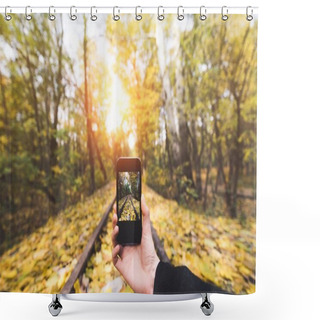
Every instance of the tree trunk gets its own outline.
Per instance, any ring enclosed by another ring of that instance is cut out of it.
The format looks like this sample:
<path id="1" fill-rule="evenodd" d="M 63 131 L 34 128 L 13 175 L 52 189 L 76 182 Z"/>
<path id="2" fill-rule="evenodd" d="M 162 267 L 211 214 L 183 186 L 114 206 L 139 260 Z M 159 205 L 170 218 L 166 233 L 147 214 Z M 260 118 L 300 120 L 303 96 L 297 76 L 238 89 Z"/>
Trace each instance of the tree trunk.
<path id="1" fill-rule="evenodd" d="M 212 134 L 209 145 L 208 155 L 208 159 L 206 171 L 205 187 L 204 191 L 203 210 L 205 211 L 207 208 L 208 187 L 210 177 L 210 173 L 212 165 L 212 158 L 213 140 L 213 132 Z"/>
<path id="2" fill-rule="evenodd" d="M 99 147 L 97 141 L 96 136 L 95 138 L 94 132 L 92 132 L 92 136 L 95 147 L 97 154 L 98 159 L 100 166 L 101 171 L 102 171 L 104 177 L 104 181 L 107 181 L 107 175 L 102 159 Z"/>
<path id="3" fill-rule="evenodd" d="M 237 127 L 235 141 L 234 164 L 234 172 L 233 176 L 231 180 L 231 193 L 230 214 L 232 218 L 236 218 L 237 216 L 237 196 L 238 182 L 241 165 L 242 160 L 241 162 L 242 157 L 241 154 L 242 150 L 241 146 L 241 142 L 239 141 L 241 133 L 241 118 L 240 101 L 239 98 L 236 102 L 236 106 L 237 106 L 236 110 L 237 118 Z"/>
<path id="4" fill-rule="evenodd" d="M 175 101 L 178 119 L 179 137 L 179 145 L 180 155 L 179 164 L 182 170 L 182 174 L 187 178 L 189 182 L 191 187 L 194 188 L 195 186 L 192 171 L 192 166 L 188 141 L 188 127 L 186 114 L 185 109 L 185 104 L 186 98 L 183 68 L 182 63 L 182 52 L 180 44 L 180 31 L 178 26 L 178 22 L 175 21 L 175 27 L 174 29 L 176 46 L 175 49 L 176 62 L 175 67 L 175 75 L 176 97 Z M 181 190 L 181 192 L 185 192 L 185 190 Z"/>
<path id="5" fill-rule="evenodd" d="M 180 143 L 180 161 L 182 168 L 182 172 L 185 177 L 189 180 L 192 188 L 194 188 L 194 183 L 192 171 L 192 166 L 190 157 L 190 153 L 188 145 L 188 141 L 186 138 L 188 135 L 188 131 L 187 124 L 185 116 L 181 115 L 179 117 L 179 121 Z"/>
<path id="6" fill-rule="evenodd" d="M 168 157 L 169 170 L 170 172 L 171 181 L 173 181 L 173 166 L 171 154 L 170 145 L 167 122 L 166 118 L 165 117 L 165 122 L 166 140 L 165 145 Z"/>
<path id="7" fill-rule="evenodd" d="M 167 128 L 167 136 L 170 147 L 172 154 L 172 161 L 173 167 L 177 165 L 179 161 L 179 156 L 178 133 L 178 129 L 175 122 L 175 117 L 176 111 L 173 102 L 172 86 L 170 82 L 170 77 L 168 65 L 168 61 L 166 61 L 167 55 L 165 49 L 166 48 L 163 31 L 162 27 L 157 25 L 157 39 L 158 55 L 159 67 L 162 80 L 163 87 L 162 96 L 164 102 L 164 106 Z"/>
<path id="8" fill-rule="evenodd" d="M 223 156 L 221 143 L 221 139 L 220 130 L 218 124 L 216 110 L 215 112 L 216 107 L 212 104 L 212 110 L 214 118 L 214 130 L 216 139 L 217 149 L 217 170 L 216 185 L 215 190 L 216 192 L 219 184 L 220 177 L 221 177 L 225 187 L 227 183 L 224 171 Z M 218 98 L 216 105 L 218 106 L 219 104 L 219 100 Z"/>
<path id="9" fill-rule="evenodd" d="M 9 162 L 11 169 L 9 174 L 3 174 L 3 178 L 7 187 L 6 189 L 2 190 L 3 194 L 4 194 L 3 198 L 1 195 L 0 199 L 3 199 L 4 203 L 4 209 L 5 211 L 9 209 L 14 207 L 14 201 L 11 182 L 12 174 L 11 151 L 11 130 L 8 117 L 8 110 L 6 100 L 5 86 L 3 82 L 4 81 L 1 70 L 0 71 L 0 79 L 1 97 L 2 105 L 4 109 L 4 127 L 5 127 L 4 131 L 9 141 L 5 149 L 7 150 L 7 154 L 9 159 Z"/>
<path id="10" fill-rule="evenodd" d="M 52 85 L 51 83 L 52 88 L 56 88 L 53 93 L 53 122 L 51 127 L 52 131 L 50 140 L 50 154 L 49 152 L 50 157 L 49 161 L 51 169 L 51 174 L 52 192 L 58 200 L 60 196 L 60 182 L 56 178 L 56 174 L 52 168 L 58 165 L 58 143 L 56 137 L 57 130 L 58 124 L 58 113 L 63 93 L 62 74 L 62 67 L 63 63 L 62 58 L 63 58 L 62 54 L 63 42 L 62 43 L 63 35 L 63 30 L 61 36 L 57 35 L 56 42 L 56 46 L 58 49 L 58 71 L 56 77 L 52 76 Z"/>
<path id="11" fill-rule="evenodd" d="M 87 20 L 84 16 L 84 37 L 83 41 L 84 63 L 84 75 L 85 97 L 84 101 L 86 114 L 87 139 L 87 147 L 89 155 L 90 175 L 90 181 L 89 194 L 92 194 L 95 190 L 95 172 L 93 152 L 92 140 L 92 136 L 91 113 L 91 109 L 89 105 L 88 99 L 87 66 Z"/>
<path id="12" fill-rule="evenodd" d="M 166 51 L 166 47 L 163 28 L 157 24 L 157 30 L 156 28 L 157 35 L 156 39 L 157 41 L 158 53 L 159 69 L 162 80 L 162 98 L 164 102 L 165 117 L 166 131 L 166 148 L 167 152 L 171 178 L 173 185 L 179 186 L 179 177 L 175 177 L 176 169 L 179 167 L 181 159 L 180 143 L 179 138 L 179 126 L 176 125 L 177 111 L 176 106 L 173 99 L 173 94 L 172 90 L 173 86 L 170 82 L 170 75 L 169 62 L 165 59 L 168 55 Z M 174 198 L 179 199 L 180 191 L 179 189 L 178 192 L 173 195 Z"/>
<path id="13" fill-rule="evenodd" d="M 242 83 L 237 83 L 234 75 L 230 76 L 229 82 L 230 84 L 230 91 L 235 99 L 236 105 L 236 130 L 233 141 L 233 146 L 230 152 L 230 164 L 232 164 L 232 167 L 230 167 L 229 174 L 227 196 L 228 200 L 227 204 L 231 219 L 237 217 L 237 195 L 238 183 L 240 171 L 242 164 L 242 144 L 240 141 L 240 137 L 242 133 L 241 104 L 242 99 L 246 95 L 245 90 L 247 83 L 250 82 L 250 74 L 251 76 L 250 67 L 255 53 L 256 47 L 253 48 L 251 55 L 251 61 L 247 62 L 243 62 L 245 44 L 249 33 L 250 27 L 248 26 L 242 40 L 242 46 L 235 63 L 235 70 L 234 74 L 236 74 L 239 68 L 244 64 L 244 69 L 242 70 L 243 78 Z"/>

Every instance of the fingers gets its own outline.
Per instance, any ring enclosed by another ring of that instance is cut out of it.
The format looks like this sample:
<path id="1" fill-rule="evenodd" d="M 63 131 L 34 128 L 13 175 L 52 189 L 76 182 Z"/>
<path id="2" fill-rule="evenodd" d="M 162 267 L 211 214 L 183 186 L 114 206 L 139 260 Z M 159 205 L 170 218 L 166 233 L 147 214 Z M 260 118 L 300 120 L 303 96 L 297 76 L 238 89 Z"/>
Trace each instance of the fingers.
<path id="1" fill-rule="evenodd" d="M 117 219 L 118 221 L 117 215 L 118 214 L 114 213 L 112 219 L 112 227 L 114 228 L 117 224 Z"/>
<path id="2" fill-rule="evenodd" d="M 151 234 L 151 228 L 150 213 L 149 209 L 146 204 L 144 195 L 142 195 L 141 200 L 142 218 L 143 216 L 142 223 L 142 233 L 146 235 Z"/>
<path id="3" fill-rule="evenodd" d="M 119 227 L 116 225 L 113 230 L 112 233 L 112 242 L 114 248 L 117 244 L 117 236 L 119 231 Z"/>
<path id="4" fill-rule="evenodd" d="M 120 259 L 119 255 L 120 257 L 121 247 L 119 244 L 115 246 L 112 251 L 112 259 L 114 266 L 116 266 L 118 269 L 120 262 L 121 264 L 121 257 Z"/>
<path id="5" fill-rule="evenodd" d="M 117 224 L 118 218 L 117 216 L 116 203 L 113 206 L 113 211 L 114 213 L 112 219 L 112 225 L 113 229 L 112 234 L 112 242 L 113 246 L 112 253 L 112 259 L 113 263 L 117 268 L 121 260 L 119 256 L 120 256 L 121 246 L 118 244 L 117 243 L 116 239 L 119 232 L 119 228 Z"/>
<path id="6" fill-rule="evenodd" d="M 113 220 L 112 218 L 113 224 L 113 229 L 115 225 L 116 225 L 117 221 L 117 208 L 116 201 L 113 206 Z"/>
<path id="7" fill-rule="evenodd" d="M 119 231 L 119 227 L 117 225 L 117 215 L 118 214 L 114 213 L 112 219 L 113 232 L 112 233 L 112 239 L 113 247 L 115 247 L 117 243 L 116 240 L 117 235 Z"/>
<path id="8" fill-rule="evenodd" d="M 117 215 L 118 214 L 114 213 L 112 219 L 112 224 L 113 228 L 112 235 L 112 240 L 113 246 L 114 248 L 117 244 L 117 237 L 119 230 L 119 226 L 117 224 Z M 115 205 L 114 208 L 115 210 Z"/>
<path id="9" fill-rule="evenodd" d="M 121 263 L 121 253 L 122 249 L 121 245 L 118 244 L 116 239 L 119 232 L 119 227 L 117 224 L 118 219 L 117 214 L 117 209 L 116 202 L 113 206 L 113 209 L 114 213 L 112 219 L 112 224 L 113 228 L 112 235 L 112 242 L 113 246 L 112 253 L 112 260 L 115 267 L 118 268 Z"/>
<path id="10" fill-rule="evenodd" d="M 141 200 L 141 204 L 142 214 L 144 219 L 150 219 L 150 215 L 149 208 L 147 206 L 144 195 L 142 193 Z"/>

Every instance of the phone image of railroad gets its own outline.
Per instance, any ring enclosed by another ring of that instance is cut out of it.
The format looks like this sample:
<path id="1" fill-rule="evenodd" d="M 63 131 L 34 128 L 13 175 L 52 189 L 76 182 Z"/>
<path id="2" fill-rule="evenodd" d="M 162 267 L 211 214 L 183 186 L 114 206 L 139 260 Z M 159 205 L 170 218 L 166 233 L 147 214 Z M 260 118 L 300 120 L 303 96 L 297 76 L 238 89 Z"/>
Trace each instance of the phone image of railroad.
<path id="1" fill-rule="evenodd" d="M 118 183 L 118 193 L 119 197 L 118 204 L 118 211 L 119 209 L 118 215 L 119 221 L 137 221 L 141 219 L 140 212 L 141 212 L 140 207 L 140 172 L 119 172 Z"/>

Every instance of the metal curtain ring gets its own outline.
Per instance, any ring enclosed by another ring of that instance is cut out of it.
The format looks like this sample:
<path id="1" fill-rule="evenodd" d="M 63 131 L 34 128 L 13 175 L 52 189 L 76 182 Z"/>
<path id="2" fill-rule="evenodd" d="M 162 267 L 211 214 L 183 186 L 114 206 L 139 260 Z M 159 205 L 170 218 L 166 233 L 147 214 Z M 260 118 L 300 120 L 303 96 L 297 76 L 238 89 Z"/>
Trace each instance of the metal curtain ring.
<path id="1" fill-rule="evenodd" d="M 25 16 L 26 20 L 30 21 L 32 18 L 32 16 L 28 13 L 28 9 L 30 8 L 30 12 L 32 12 L 32 8 L 31 10 L 30 6 L 26 6 L 25 9 Z"/>
<path id="2" fill-rule="evenodd" d="M 55 11 L 53 6 L 50 6 L 49 9 L 49 19 L 50 21 L 54 21 L 56 18 L 56 16 L 55 15 L 51 13 L 51 9 L 53 9 L 54 13 Z"/>
<path id="3" fill-rule="evenodd" d="M 92 21 L 96 21 L 98 17 L 97 18 L 97 14 L 93 14 L 93 8 L 97 8 L 94 6 L 92 8 L 91 6 L 90 16 L 92 17 L 90 17 Z M 95 9 L 95 13 L 97 13 L 97 9 Z"/>
<path id="4" fill-rule="evenodd" d="M 221 10 L 222 19 L 223 21 L 227 21 L 228 19 L 228 10 L 227 6 L 223 6 Z"/>
<path id="5" fill-rule="evenodd" d="M 76 16 L 73 12 L 73 8 L 75 8 L 77 8 L 75 6 L 71 6 L 70 9 L 70 18 L 73 22 L 74 21 L 77 19 L 77 14 Z M 75 13 L 76 12 L 78 11 L 75 9 Z"/>
<path id="6" fill-rule="evenodd" d="M 253 10 L 251 6 L 248 6 L 246 9 L 246 20 L 248 21 L 252 21 L 253 19 Z M 249 14 L 249 8 L 251 8 L 251 14 Z"/>
<path id="7" fill-rule="evenodd" d="M 120 15 L 118 14 L 115 14 L 116 7 L 118 9 L 118 13 L 119 13 L 119 10 L 117 6 L 116 6 L 114 7 L 113 8 L 113 20 L 116 21 L 120 20 Z"/>
<path id="8" fill-rule="evenodd" d="M 12 16 L 6 12 L 9 10 L 7 9 L 11 7 L 10 6 L 6 6 L 5 9 L 5 19 L 6 21 L 10 21 L 12 18 Z"/>
<path id="9" fill-rule="evenodd" d="M 200 9 L 200 20 L 204 21 L 205 20 L 207 19 L 207 15 L 206 14 L 207 10 L 206 10 L 205 6 L 201 6 Z"/>
<path id="10" fill-rule="evenodd" d="M 184 11 L 183 6 L 179 6 L 177 9 L 177 19 L 181 21 L 184 19 Z M 182 12 L 181 14 L 180 12 L 180 8 Z"/>
<path id="11" fill-rule="evenodd" d="M 138 9 L 139 7 L 142 14 L 141 6 L 140 8 L 140 6 L 136 6 L 135 11 L 135 19 L 138 21 L 142 20 L 142 15 L 140 14 L 138 14 Z"/>
<path id="12" fill-rule="evenodd" d="M 164 11 L 163 6 L 159 6 L 158 9 L 158 17 L 157 17 L 159 21 L 163 21 L 165 17 L 164 18 Z M 162 8 L 163 12 L 161 15 L 160 13 L 160 8 Z"/>

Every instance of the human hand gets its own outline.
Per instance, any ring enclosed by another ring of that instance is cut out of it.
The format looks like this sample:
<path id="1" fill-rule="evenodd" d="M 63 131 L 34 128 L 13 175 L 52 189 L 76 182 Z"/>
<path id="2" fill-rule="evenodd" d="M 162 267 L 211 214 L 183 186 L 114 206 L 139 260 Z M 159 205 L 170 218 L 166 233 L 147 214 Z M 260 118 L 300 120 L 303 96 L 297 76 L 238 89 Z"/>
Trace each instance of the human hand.
<path id="1" fill-rule="evenodd" d="M 152 237 L 151 228 L 150 213 L 145 201 L 143 194 L 141 198 L 142 220 L 142 231 L 141 244 L 134 246 L 123 246 L 117 243 L 116 239 L 120 228 L 117 225 L 117 219 L 116 205 L 114 205 L 113 224 L 112 241 L 113 245 L 112 256 L 113 263 L 117 269 L 122 275 L 131 288 L 137 293 L 153 293 L 155 274 L 157 266 L 160 261 L 156 253 Z"/>

